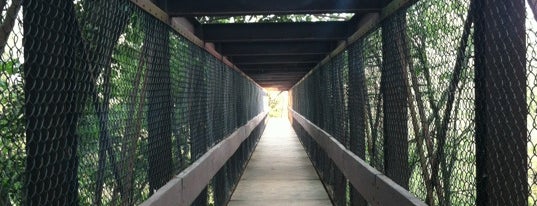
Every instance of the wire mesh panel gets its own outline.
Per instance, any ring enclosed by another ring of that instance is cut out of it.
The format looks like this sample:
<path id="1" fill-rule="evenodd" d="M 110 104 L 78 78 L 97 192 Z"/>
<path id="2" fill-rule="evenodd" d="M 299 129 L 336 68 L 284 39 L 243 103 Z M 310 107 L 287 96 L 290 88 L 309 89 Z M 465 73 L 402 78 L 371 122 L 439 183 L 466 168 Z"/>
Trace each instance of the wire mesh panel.
<path id="1" fill-rule="evenodd" d="M 527 127 L 526 123 L 527 113 L 527 84 L 525 26 L 525 1 L 521 0 L 507 3 L 500 1 L 476 1 L 471 7 L 471 11 L 475 10 L 475 65 L 476 109 L 476 141 L 477 205 L 501 204 L 527 204 L 528 199 L 527 174 L 528 167 L 527 160 Z M 498 24 L 504 25 L 502 30 L 496 29 Z M 506 40 L 510 44 L 505 44 Z"/>
<path id="2" fill-rule="evenodd" d="M 266 124 L 266 119 L 264 119 L 252 132 L 249 136 L 241 145 L 238 150 L 226 163 L 218 173 L 213 179 L 212 185 L 211 185 L 214 191 L 212 198 L 214 199 L 214 205 L 226 205 L 231 198 L 231 196 L 241 177 L 243 172 L 246 168 L 248 161 L 253 153 L 255 148 L 261 137 L 264 131 Z M 233 168 L 237 171 L 233 172 L 230 172 L 230 168 Z"/>
<path id="3" fill-rule="evenodd" d="M 25 100 L 24 87 L 24 81 L 22 73 L 23 53 L 22 38 L 23 34 L 22 25 L 22 20 L 19 16 L 21 9 L 21 1 L 15 1 L 13 2 L 4 4 L 2 7 L 3 16 L 1 25 L 12 25 L 0 30 L 0 46 L 2 53 L 0 57 L 0 159 L 0 205 L 15 204 L 22 204 L 24 196 L 24 184 L 23 179 L 25 174 L 26 144 L 26 120 L 21 116 L 24 116 L 24 104 Z M 17 37 L 11 40 L 7 37 Z"/>
<path id="4" fill-rule="evenodd" d="M 347 102 L 348 96 L 346 90 L 348 84 L 347 53 L 343 53 L 333 58 L 331 62 L 321 67 L 315 71 L 292 91 L 294 109 L 308 118 L 318 125 L 324 130 L 334 135 L 337 140 L 348 146 L 349 138 L 349 127 L 347 117 Z M 330 159 L 324 151 L 318 151 L 321 147 L 314 141 L 307 138 L 307 134 L 299 124 L 294 124 L 294 128 L 299 134 L 308 154 L 319 172 L 321 179 L 325 185 L 335 205 L 346 205 L 348 193 L 346 186 L 347 181 L 340 170 L 336 167 L 334 162 Z M 312 98 L 315 101 L 304 101 Z"/>
<path id="5" fill-rule="evenodd" d="M 416 194 L 430 204 L 441 205 L 470 205 L 475 203 L 475 144 L 474 140 L 475 128 L 474 85 L 472 81 L 474 77 L 472 48 L 471 29 L 472 24 L 469 1 L 436 2 L 423 1 L 418 3 L 406 12 L 420 14 L 407 17 L 410 54 L 407 79 L 409 98 L 409 123 L 411 127 L 410 146 L 412 153 L 410 161 L 412 170 L 410 191 Z M 437 15 L 442 12 L 446 15 Z"/>
<path id="6" fill-rule="evenodd" d="M 527 94 L 527 98 L 528 114 L 527 118 L 528 140 L 527 148 L 528 156 L 528 173 L 529 205 L 537 205 L 537 150 L 536 152 L 537 144 L 537 3 L 532 1 L 528 1 L 528 5 L 526 7 L 526 39 L 527 50 L 526 54 Z"/>
<path id="7" fill-rule="evenodd" d="M 178 34 L 166 24 L 147 13 L 127 0 L 56 1 L 26 1 L 12 0 L 1 3 L 0 45 L 2 52 L 0 59 L 0 205 L 132 205 L 139 204 L 205 153 L 209 149 L 262 111 L 262 90 L 255 84 L 195 44 Z M 227 170 L 238 162 L 225 167 L 227 174 L 219 177 L 229 185 L 236 185 L 243 166 L 234 171 Z M 260 135 L 258 128 L 247 141 L 248 147 L 241 155 L 248 156 Z M 214 199 L 214 192 L 204 192 L 205 204 Z M 232 187 L 228 186 L 219 192 L 229 195 Z M 239 164 L 246 163 L 243 156 Z"/>
<path id="8" fill-rule="evenodd" d="M 292 89 L 292 108 L 329 133 L 374 167 L 430 205 L 536 205 L 535 152 L 536 111 L 535 107 L 536 45 L 537 5 L 534 1 L 493 1 L 461 0 L 451 1 L 421 0 L 406 8 L 400 9 L 382 21 L 379 26 L 348 47 L 348 49 L 314 71 Z M 339 58 L 348 54 L 349 79 L 342 82 L 349 88 L 336 88 L 333 84 L 338 78 Z M 337 119 L 324 118 L 327 112 L 339 113 L 346 110 L 343 124 Z M 348 104 L 338 104 L 336 89 L 348 94 Z M 307 133 L 300 133 L 302 141 L 308 144 L 317 144 L 312 140 L 308 140 Z M 315 164 L 321 174 L 332 170 Z M 348 130 L 350 139 L 342 138 L 340 131 Z M 322 154 L 322 151 L 307 151 L 311 154 Z M 325 157 L 310 155 L 312 159 Z M 310 150 L 321 148 L 309 146 Z"/>
<path id="9" fill-rule="evenodd" d="M 381 83 L 382 49 L 380 31 L 375 31 L 364 38 L 362 45 L 355 44 L 356 49 L 362 51 L 363 59 L 365 84 L 363 90 L 365 90 L 364 94 L 365 104 L 364 106 L 366 111 L 365 118 L 365 131 L 365 149 L 366 159 L 370 165 L 380 171 L 384 171 L 384 146 L 383 125 L 384 117 L 383 107 L 384 109 L 382 96 L 380 89 Z M 360 56 L 352 56 L 348 58 L 360 58 Z M 358 89 L 349 89 L 353 91 Z M 356 80 L 350 80 L 351 82 Z"/>

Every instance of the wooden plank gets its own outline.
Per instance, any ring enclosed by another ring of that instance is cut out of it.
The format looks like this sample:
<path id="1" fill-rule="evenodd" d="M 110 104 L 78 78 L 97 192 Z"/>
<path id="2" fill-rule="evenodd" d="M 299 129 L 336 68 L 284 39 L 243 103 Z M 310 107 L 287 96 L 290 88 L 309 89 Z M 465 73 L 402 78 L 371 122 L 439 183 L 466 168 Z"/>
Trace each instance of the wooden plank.
<path id="1" fill-rule="evenodd" d="M 312 123 L 301 115 L 289 108 L 293 121 L 297 121 L 323 149 L 336 165 L 339 169 L 351 183 L 354 188 L 372 205 L 416 205 L 425 206 L 425 203 L 397 184 L 390 179 L 385 177 L 382 173 L 370 166 L 366 162 L 351 151 L 347 149 L 333 137 L 329 134 Z"/>
<path id="2" fill-rule="evenodd" d="M 314 168 L 287 119 L 281 118 L 271 118 L 268 123 L 264 132 L 254 152 L 228 205 L 230 206 L 251 205 L 319 205 L 321 206 L 331 205 L 329 197 L 320 180 Z"/>
<path id="3" fill-rule="evenodd" d="M 133 3 L 143 10 L 147 12 L 153 16 L 161 21 L 166 23 L 169 24 L 169 20 L 170 20 L 169 16 L 165 12 L 152 2 L 149 0 L 131 0 L 132 4 Z"/>
<path id="4" fill-rule="evenodd" d="M 209 183 L 210 181 L 227 161 L 232 156 L 242 143 L 251 133 L 266 117 L 268 113 L 267 112 L 263 112 L 238 129 L 218 144 L 214 146 L 195 162 L 176 176 L 165 185 L 159 189 L 147 200 L 140 205 L 144 206 L 155 205 L 155 206 L 164 205 L 190 205 Z"/>

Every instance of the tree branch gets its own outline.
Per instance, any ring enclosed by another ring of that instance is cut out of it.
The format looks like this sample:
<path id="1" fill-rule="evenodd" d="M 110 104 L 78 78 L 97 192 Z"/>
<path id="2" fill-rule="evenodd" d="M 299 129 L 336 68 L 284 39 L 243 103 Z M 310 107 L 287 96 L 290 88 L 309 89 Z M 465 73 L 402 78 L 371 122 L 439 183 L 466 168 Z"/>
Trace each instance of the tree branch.
<path id="1" fill-rule="evenodd" d="M 124 141 L 122 145 L 122 154 L 124 154 L 124 158 L 123 163 L 121 167 L 121 171 L 123 172 L 124 193 L 121 193 L 122 205 L 131 205 L 130 200 L 131 202 L 132 183 L 134 159 L 136 155 L 136 146 L 139 135 L 138 136 L 139 130 L 138 119 L 142 119 L 138 116 L 142 113 L 136 108 L 138 93 L 144 88 L 139 88 L 143 73 L 143 69 L 146 62 L 147 55 L 149 49 L 147 43 L 146 45 L 144 41 L 140 55 L 136 73 L 135 78 L 133 82 L 133 89 L 130 94 L 130 103 L 128 111 L 128 118 L 126 124 L 124 136 Z M 141 96 L 138 104 L 143 105 Z"/>
<path id="2" fill-rule="evenodd" d="M 429 155 L 434 154 L 434 147 L 431 135 L 429 131 L 429 122 L 425 112 L 425 108 L 419 87 L 419 83 L 413 63 L 411 58 L 409 58 L 409 62 L 410 78 L 412 83 L 412 87 L 416 96 L 416 100 L 418 107 L 420 117 L 420 121 L 422 129 L 421 132 L 416 130 L 415 134 L 418 138 L 417 142 L 421 145 L 424 140 L 426 145 L 428 155 L 425 154 L 421 155 L 422 158 L 431 157 Z M 432 179 L 424 179 L 427 185 L 427 198 L 426 202 L 431 205 L 435 204 L 434 203 L 434 199 L 432 195 L 434 191 L 433 185 L 437 185 L 440 189 L 441 187 L 440 181 L 436 178 L 434 183 Z M 427 84 L 430 94 L 430 103 L 434 109 L 435 107 L 432 92 L 430 84 L 430 75 Z M 442 190 L 437 189 L 437 194 L 438 198 L 442 203 L 443 196 L 441 193 Z M 429 70 L 423 73 L 429 74 Z M 428 162 L 432 163 L 434 161 L 432 159 Z M 425 70 L 429 69 L 424 65 Z M 428 168 L 427 163 L 424 167 Z M 422 59 L 422 63 L 426 61 Z M 408 102 L 412 102 L 411 98 Z M 426 170 L 428 174 L 428 170 L 426 169 Z M 410 91 L 409 96 L 410 98 Z M 434 110 L 433 113 L 434 116 Z"/>
<path id="3" fill-rule="evenodd" d="M 457 152 L 458 148 L 452 147 L 451 152 L 449 153 L 451 158 L 448 166 L 447 162 L 445 157 L 442 161 L 442 165 L 444 166 L 441 167 L 442 173 L 442 180 L 444 188 L 443 192 L 445 198 L 445 202 L 450 203 L 451 199 L 449 194 L 450 190 L 449 189 L 451 185 L 452 167 L 454 163 L 457 156 Z M 457 129 L 458 131 L 458 126 L 457 121 L 459 113 L 456 111 L 459 111 L 461 99 L 460 97 L 462 93 L 462 89 L 457 92 L 458 94 L 458 98 L 456 98 L 455 107 L 454 112 L 455 110 L 455 114 L 454 118 L 455 120 L 453 124 L 453 130 L 455 134 L 452 136 L 456 137 Z M 458 142 L 456 142 L 452 145 L 458 145 Z M 465 82 L 463 79 L 462 86 L 463 84 L 464 86 Z"/>
<path id="4" fill-rule="evenodd" d="M 104 184 L 107 153 L 108 153 L 108 158 L 112 168 L 112 172 L 117 182 L 120 193 L 124 193 L 123 186 L 116 161 L 116 155 L 110 141 L 110 131 L 108 127 L 109 116 L 108 118 L 110 97 L 111 93 L 110 88 L 111 70 L 112 72 L 111 63 L 113 51 L 120 36 L 123 32 L 131 15 L 131 10 L 124 11 L 125 4 L 115 0 L 107 0 L 105 1 L 93 1 L 89 9 L 88 15 L 85 16 L 85 24 L 98 24 L 104 18 L 111 16 L 118 16 L 114 22 L 118 29 L 114 32 L 110 39 L 104 39 L 100 38 L 92 39 L 95 43 L 101 45 L 98 50 L 89 48 L 91 54 L 90 61 L 96 66 L 94 77 L 92 80 L 92 88 L 94 108 L 99 118 L 99 147 L 98 168 L 96 181 L 96 185 L 94 201 L 94 205 L 101 205 L 102 193 Z M 104 68 L 103 81 L 104 92 L 102 104 L 99 101 L 97 87 L 97 79 L 100 74 L 102 68 Z M 96 33 L 108 32 L 107 28 L 100 27 L 98 30 L 92 30 Z M 106 6 L 112 8 L 107 10 Z M 102 36 L 98 34 L 94 36 Z"/>
<path id="5" fill-rule="evenodd" d="M 450 83 L 448 89 L 448 94 L 446 106 L 443 117 L 441 125 L 438 129 L 439 129 L 438 136 L 438 145 L 434 160 L 432 167 L 432 176 L 435 181 L 438 177 L 439 165 L 444 157 L 444 147 L 446 139 L 447 131 L 453 105 L 455 99 L 455 95 L 464 65 L 466 57 L 466 51 L 473 22 L 473 2 L 472 0 L 465 22 L 461 39 L 457 53 L 456 61 L 454 69 Z M 438 191 L 440 189 L 437 187 Z"/>
<path id="6" fill-rule="evenodd" d="M 13 28 L 15 24 L 15 20 L 17 19 L 17 15 L 21 7 L 21 0 L 12 0 L 12 4 L 9 7 L 6 12 L 5 18 L 0 26 L 0 54 L 3 53 L 8 40 L 9 36 L 13 30 Z"/>
<path id="7" fill-rule="evenodd" d="M 425 183 L 427 195 L 426 202 L 431 206 L 434 201 L 433 192 L 434 190 L 430 181 L 430 175 L 427 170 L 428 166 L 426 162 L 426 156 L 423 150 L 423 139 L 421 134 L 417 118 L 416 109 L 414 103 L 414 99 L 410 87 L 406 87 L 408 95 L 409 108 L 410 112 L 413 129 L 416 136 L 416 149 L 417 147 L 419 157 L 418 157 L 421 168 L 421 172 Z"/>
<path id="8" fill-rule="evenodd" d="M 422 173 L 426 184 L 427 194 L 427 203 L 433 206 L 434 202 L 433 193 L 434 191 L 432 182 L 428 173 L 425 153 L 422 147 L 422 143 L 427 136 L 425 131 L 428 131 L 428 125 L 425 119 L 425 113 L 421 96 L 418 86 L 418 81 L 416 76 L 412 74 L 414 71 L 413 63 L 408 46 L 408 37 L 406 32 L 396 35 L 397 46 L 401 56 L 400 59 L 403 71 L 403 75 L 405 79 L 404 84 L 405 89 L 411 115 L 411 121 L 413 125 L 414 134 L 417 138 L 417 144 L 420 156 L 420 163 L 422 166 Z M 421 131 L 417 118 L 416 108 L 414 101 L 418 102 L 422 129 Z M 429 141 L 425 141 L 429 152 L 432 152 L 432 145 Z M 417 99 L 414 99 L 412 93 L 410 84 L 414 88 Z M 442 202 L 442 192 L 437 190 L 438 199 Z M 409 76 L 412 83 L 409 82 Z"/>
<path id="9" fill-rule="evenodd" d="M 428 118 L 426 122 L 434 122 L 435 127 L 439 127 L 440 123 L 439 104 L 438 106 L 435 99 L 434 92 L 435 90 L 431 86 L 432 84 L 430 72 L 428 65 L 429 65 L 427 58 L 426 49 L 426 43 L 425 36 L 421 35 L 419 39 L 421 43 L 416 45 L 417 50 L 419 59 L 423 67 L 423 72 L 427 87 L 427 92 L 426 92 L 429 105 L 432 111 L 432 118 Z M 429 139 L 431 145 L 433 145 L 432 139 Z M 430 135 L 434 137 L 434 134 Z M 431 150 L 432 155 L 433 150 Z M 431 130 L 434 131 L 434 129 Z"/>

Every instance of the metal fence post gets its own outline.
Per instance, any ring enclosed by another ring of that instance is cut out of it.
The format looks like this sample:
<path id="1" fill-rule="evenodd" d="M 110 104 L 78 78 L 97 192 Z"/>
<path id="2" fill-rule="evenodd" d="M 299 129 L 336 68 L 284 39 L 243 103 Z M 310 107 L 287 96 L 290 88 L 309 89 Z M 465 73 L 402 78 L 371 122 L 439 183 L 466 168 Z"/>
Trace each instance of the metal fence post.
<path id="1" fill-rule="evenodd" d="M 360 41 L 349 47 L 348 54 L 349 75 L 348 96 L 348 114 L 350 134 L 349 140 L 350 150 L 361 158 L 365 160 L 365 103 L 366 99 L 364 92 L 366 88 L 364 67 L 363 63 L 362 42 Z M 351 204 L 355 206 L 365 206 L 368 204 L 363 197 L 351 186 Z"/>
<path id="2" fill-rule="evenodd" d="M 207 151 L 208 141 L 208 130 L 206 122 L 207 120 L 206 112 L 207 96 L 207 89 L 205 77 L 205 67 L 204 69 L 205 60 L 204 51 L 196 47 L 192 47 L 192 52 L 196 59 L 194 59 L 192 71 L 190 71 L 192 80 L 197 80 L 197 82 L 191 82 L 190 86 L 192 91 L 191 104 L 192 106 L 190 116 L 190 122 L 192 153 L 192 160 L 195 161 Z M 207 205 L 208 201 L 208 191 L 206 187 L 199 195 L 192 205 L 198 206 L 199 205 Z"/>
<path id="3" fill-rule="evenodd" d="M 171 98 L 170 57 L 169 46 L 169 33 L 166 25 L 147 15 L 144 29 L 146 34 L 147 42 L 152 45 L 148 63 L 147 107 L 148 137 L 147 155 L 149 168 L 148 169 L 148 177 L 150 188 L 150 193 L 158 189 L 168 182 L 173 175 L 172 146 L 172 120 L 173 104 Z"/>
<path id="4" fill-rule="evenodd" d="M 24 83 L 25 103 L 24 110 L 26 122 L 26 164 L 24 185 L 25 189 L 25 205 L 78 205 L 78 160 L 77 149 L 78 145 L 77 124 L 85 105 L 91 83 L 89 64 L 83 60 L 85 54 L 82 39 L 77 22 L 74 6 L 72 2 L 61 0 L 51 1 L 22 1 L 23 10 L 24 54 Z"/>
<path id="5" fill-rule="evenodd" d="M 528 205 L 527 152 L 527 132 L 526 117 L 528 112 L 526 102 L 526 71 L 525 0 L 506 1 L 502 0 L 476 0 L 475 32 L 474 39 L 475 43 L 476 125 L 476 166 L 477 196 L 476 205 Z"/>
<path id="6" fill-rule="evenodd" d="M 404 9 L 385 21 L 382 25 L 382 47 L 383 61 L 381 79 L 381 91 L 384 102 L 383 106 L 384 116 L 384 164 L 385 174 L 401 186 L 408 189 L 408 182 L 410 174 L 408 162 L 408 142 L 407 103 L 407 96 L 405 80 L 405 68 L 407 64 L 403 47 L 403 44 L 406 33 L 406 14 Z"/>

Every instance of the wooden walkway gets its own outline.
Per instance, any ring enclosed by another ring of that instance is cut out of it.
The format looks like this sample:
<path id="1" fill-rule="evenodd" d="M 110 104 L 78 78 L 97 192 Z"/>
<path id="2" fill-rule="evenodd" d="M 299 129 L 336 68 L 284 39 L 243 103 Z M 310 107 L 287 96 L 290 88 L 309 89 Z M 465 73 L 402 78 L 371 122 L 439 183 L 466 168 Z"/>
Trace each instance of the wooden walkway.
<path id="1" fill-rule="evenodd" d="M 241 179 L 228 205 L 231 206 L 248 206 L 252 205 L 261 206 L 287 205 L 310 206 L 321 206 L 332 205 L 326 192 L 320 180 L 289 122 L 285 119 L 270 119 L 263 135 L 255 150 Z"/>

